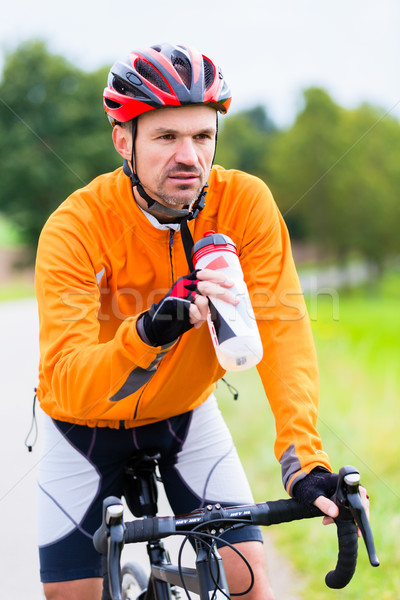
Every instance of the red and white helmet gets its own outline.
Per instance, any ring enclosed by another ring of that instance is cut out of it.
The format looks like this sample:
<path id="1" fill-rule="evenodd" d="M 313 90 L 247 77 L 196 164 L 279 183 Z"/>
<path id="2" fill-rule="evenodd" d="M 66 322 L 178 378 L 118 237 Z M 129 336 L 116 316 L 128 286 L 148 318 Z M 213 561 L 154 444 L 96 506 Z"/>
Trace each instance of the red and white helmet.
<path id="1" fill-rule="evenodd" d="M 193 104 L 203 104 L 211 106 L 221 113 L 226 113 L 231 102 L 230 90 L 224 79 L 221 71 L 216 64 L 193 48 L 181 45 L 161 44 L 131 52 L 126 62 L 117 62 L 112 66 L 108 78 L 108 84 L 104 91 L 104 107 L 112 126 L 119 122 L 127 122 L 148 111 L 169 106 L 183 106 Z"/>

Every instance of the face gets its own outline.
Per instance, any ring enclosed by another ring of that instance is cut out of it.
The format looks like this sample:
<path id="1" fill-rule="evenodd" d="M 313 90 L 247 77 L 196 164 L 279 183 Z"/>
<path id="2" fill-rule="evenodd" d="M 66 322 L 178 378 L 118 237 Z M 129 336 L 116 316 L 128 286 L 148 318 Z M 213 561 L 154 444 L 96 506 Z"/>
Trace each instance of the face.
<path id="1" fill-rule="evenodd" d="M 208 179 L 214 155 L 216 139 L 216 110 L 207 106 L 189 106 L 185 107 L 168 108 L 147 112 L 139 117 L 135 142 L 135 168 L 142 185 L 149 195 L 157 200 L 162 204 L 177 208 L 189 205 L 196 200 Z"/>

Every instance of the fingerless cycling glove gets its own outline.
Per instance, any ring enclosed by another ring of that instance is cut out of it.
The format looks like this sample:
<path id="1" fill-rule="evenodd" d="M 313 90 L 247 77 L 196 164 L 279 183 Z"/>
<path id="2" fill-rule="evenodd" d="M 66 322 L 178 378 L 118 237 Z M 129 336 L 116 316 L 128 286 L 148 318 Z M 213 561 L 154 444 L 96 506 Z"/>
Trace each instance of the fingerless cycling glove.
<path id="1" fill-rule="evenodd" d="M 195 270 L 189 275 L 179 278 L 160 302 L 153 304 L 151 308 L 141 316 L 137 323 L 137 329 L 139 334 L 145 342 L 153 346 L 161 346 L 169 344 L 176 340 L 178 337 L 193 327 L 190 321 L 189 310 L 198 293 L 197 285 L 199 281 L 197 278 L 197 271 Z"/>
<path id="2" fill-rule="evenodd" d="M 293 493 L 294 498 L 305 504 L 311 505 L 318 496 L 325 496 L 330 498 L 335 494 L 338 478 L 338 474 L 332 473 L 321 467 L 318 467 L 314 469 L 294 486 Z"/>

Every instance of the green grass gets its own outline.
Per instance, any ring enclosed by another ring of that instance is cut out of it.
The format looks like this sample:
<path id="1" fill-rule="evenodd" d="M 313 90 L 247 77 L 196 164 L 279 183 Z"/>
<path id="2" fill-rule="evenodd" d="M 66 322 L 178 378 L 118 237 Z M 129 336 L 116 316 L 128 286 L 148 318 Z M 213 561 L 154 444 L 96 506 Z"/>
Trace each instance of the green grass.
<path id="1" fill-rule="evenodd" d="M 8 284 L 0 285 L 0 302 L 7 301 L 12 301 L 21 299 L 25 298 L 34 297 L 35 293 L 34 289 L 34 285 L 24 281 L 20 281 L 16 280 Z"/>
<path id="2" fill-rule="evenodd" d="M 360 470 L 363 483 L 369 490 L 371 506 L 371 522 L 381 566 L 377 569 L 369 566 L 364 545 L 360 541 L 358 569 L 348 588 L 336 593 L 328 589 L 323 582 L 325 573 L 336 564 L 336 534 L 334 526 L 323 527 L 319 520 L 285 525 L 271 529 L 282 554 L 290 559 L 306 582 L 303 599 L 322 600 L 335 597 L 344 600 L 368 599 L 393 600 L 398 598 L 400 586 L 398 567 L 400 555 L 397 533 L 400 522 L 400 479 L 398 465 L 400 446 L 398 427 L 400 419 L 400 354 L 399 350 L 400 328 L 399 310 L 400 286 L 400 274 L 392 274 L 384 279 L 379 289 L 360 288 L 354 291 L 340 293 L 333 305 L 331 297 L 308 298 L 309 307 L 313 306 L 312 324 L 319 359 L 321 387 L 319 430 L 335 471 L 345 464 L 353 464 Z M 248 472 L 257 500 L 285 497 L 280 481 L 280 469 L 273 455 L 274 425 L 257 373 L 253 371 L 240 374 L 227 374 L 228 380 L 239 388 L 241 394 L 238 402 L 234 403 L 225 389 L 219 383 L 218 396 Z"/>

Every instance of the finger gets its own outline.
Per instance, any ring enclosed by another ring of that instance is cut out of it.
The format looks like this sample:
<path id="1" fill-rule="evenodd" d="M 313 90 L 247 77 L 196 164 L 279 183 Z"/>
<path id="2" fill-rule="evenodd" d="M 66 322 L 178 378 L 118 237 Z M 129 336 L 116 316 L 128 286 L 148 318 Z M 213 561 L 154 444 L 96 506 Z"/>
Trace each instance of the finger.
<path id="1" fill-rule="evenodd" d="M 335 518 L 339 515 L 339 510 L 336 504 L 328 498 L 324 496 L 320 496 L 312 503 L 316 506 L 324 513 L 329 517 Z"/>
<path id="2" fill-rule="evenodd" d="M 369 503 L 369 497 L 367 493 L 367 491 L 363 486 L 359 486 L 359 491 L 362 503 L 366 513 L 368 519 L 368 521 L 370 516 Z M 362 537 L 362 535 L 360 530 L 358 527 L 358 537 Z"/>
<path id="3" fill-rule="evenodd" d="M 194 303 L 200 313 L 202 321 L 206 320 L 208 315 L 209 309 L 209 301 L 207 296 L 197 295 L 195 300 Z"/>
<path id="4" fill-rule="evenodd" d="M 196 302 L 191 304 L 189 310 L 189 320 L 192 325 L 197 329 L 205 322 L 207 318 L 208 308 L 208 302 L 206 298 L 203 299 L 206 301 L 206 310 L 201 306 L 199 307 Z"/>
<path id="5" fill-rule="evenodd" d="M 237 305 L 241 301 L 234 294 L 220 284 L 209 280 L 204 281 L 200 281 L 197 285 L 198 290 L 201 295 L 222 300 L 230 304 Z"/>
<path id="6" fill-rule="evenodd" d="M 197 272 L 197 278 L 201 281 L 211 281 L 219 284 L 224 287 L 232 287 L 235 283 L 228 278 L 224 273 L 210 269 L 203 269 L 198 271 Z"/>
<path id="7" fill-rule="evenodd" d="M 369 497 L 367 493 L 367 489 L 362 486 L 359 486 L 359 491 L 361 498 L 362 503 L 364 507 L 368 520 L 369 520 L 370 513 L 369 504 Z"/>

